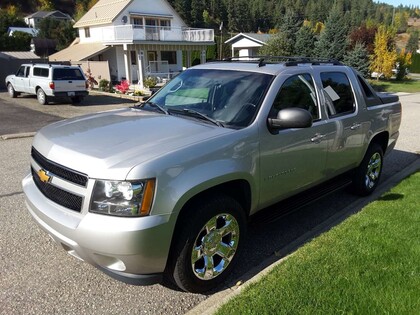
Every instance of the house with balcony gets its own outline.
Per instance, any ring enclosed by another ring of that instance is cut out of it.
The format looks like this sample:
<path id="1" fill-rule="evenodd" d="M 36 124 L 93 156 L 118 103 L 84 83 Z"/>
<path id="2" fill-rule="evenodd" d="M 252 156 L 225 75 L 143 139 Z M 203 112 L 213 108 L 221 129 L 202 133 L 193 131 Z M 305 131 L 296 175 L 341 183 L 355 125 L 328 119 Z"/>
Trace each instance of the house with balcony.
<path id="1" fill-rule="evenodd" d="M 214 31 L 210 29 L 193 29 L 188 27 L 179 15 L 166 0 L 99 0 L 74 26 L 79 31 L 79 39 L 69 47 L 49 57 L 50 61 L 108 61 L 111 80 L 119 80 L 127 79 L 130 83 L 138 83 L 142 86 L 143 80 L 150 76 L 163 80 L 169 79 L 183 70 L 183 55 L 185 59 L 187 68 L 192 64 L 191 56 L 193 51 L 200 51 L 200 62 L 204 63 L 206 59 L 206 50 L 209 45 L 214 45 Z"/>

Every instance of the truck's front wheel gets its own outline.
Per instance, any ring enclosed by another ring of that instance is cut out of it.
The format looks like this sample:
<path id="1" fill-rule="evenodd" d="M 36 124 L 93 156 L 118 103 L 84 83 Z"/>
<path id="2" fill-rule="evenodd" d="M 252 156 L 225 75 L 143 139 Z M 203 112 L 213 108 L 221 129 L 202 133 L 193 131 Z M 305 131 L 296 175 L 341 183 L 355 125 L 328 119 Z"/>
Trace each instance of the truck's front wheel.
<path id="1" fill-rule="evenodd" d="M 193 292 L 205 292 L 217 286 L 225 280 L 238 257 L 245 238 L 246 220 L 241 205 L 235 200 L 227 196 L 215 196 L 205 199 L 191 207 L 182 222 L 182 227 L 178 230 L 180 235 L 175 235 L 176 239 L 169 263 L 168 273 L 177 286 L 186 291 Z"/>
<path id="2" fill-rule="evenodd" d="M 374 142 L 368 149 L 363 160 L 355 172 L 352 185 L 355 192 L 360 195 L 364 196 L 368 195 L 374 191 L 378 184 L 382 170 L 383 162 L 383 151 L 380 145 Z"/>
<path id="3" fill-rule="evenodd" d="M 12 98 L 16 98 L 17 94 L 12 84 L 10 82 L 7 86 L 9 96 Z"/>

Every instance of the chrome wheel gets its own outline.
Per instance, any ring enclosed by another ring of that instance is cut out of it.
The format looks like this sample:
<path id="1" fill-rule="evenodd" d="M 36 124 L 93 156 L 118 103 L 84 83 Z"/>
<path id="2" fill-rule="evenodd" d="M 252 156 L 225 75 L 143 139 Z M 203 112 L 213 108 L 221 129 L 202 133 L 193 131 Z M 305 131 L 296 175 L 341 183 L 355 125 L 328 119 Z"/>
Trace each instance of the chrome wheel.
<path id="1" fill-rule="evenodd" d="M 209 280 L 213 279 L 222 273 L 227 267 L 232 260 L 236 253 L 239 242 L 240 230 L 237 220 L 231 214 L 218 214 L 209 220 L 203 227 L 195 240 L 191 255 L 191 263 L 195 276 L 202 280 Z"/>
<path id="2" fill-rule="evenodd" d="M 368 163 L 367 168 L 367 172 L 365 178 L 365 183 L 366 187 L 370 189 L 374 187 L 376 184 L 378 179 L 381 172 L 382 163 L 382 159 L 381 155 L 377 152 L 376 153 L 372 155 Z"/>

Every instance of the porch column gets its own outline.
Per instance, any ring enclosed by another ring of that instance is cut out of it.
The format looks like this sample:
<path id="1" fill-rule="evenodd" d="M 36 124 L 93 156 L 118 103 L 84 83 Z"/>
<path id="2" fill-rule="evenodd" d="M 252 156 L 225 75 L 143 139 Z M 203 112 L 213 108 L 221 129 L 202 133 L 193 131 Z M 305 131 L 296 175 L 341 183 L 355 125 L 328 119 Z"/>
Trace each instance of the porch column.
<path id="1" fill-rule="evenodd" d="M 201 58 L 200 63 L 202 64 L 206 63 L 206 49 L 202 49 L 201 52 L 201 56 L 200 60 Z"/>
<path id="2" fill-rule="evenodd" d="M 230 56 L 234 57 L 235 56 L 233 44 L 232 47 L 232 55 Z"/>
<path id="3" fill-rule="evenodd" d="M 186 67 L 189 68 L 191 67 L 191 50 L 187 50 L 187 56 Z"/>
<path id="4" fill-rule="evenodd" d="M 143 82 L 144 80 L 144 51 L 142 50 L 140 50 L 138 56 L 138 67 L 139 73 L 138 84 L 141 90 L 142 89 L 144 88 Z"/>
<path id="5" fill-rule="evenodd" d="M 128 49 L 128 45 L 127 44 L 123 44 L 124 58 L 124 62 L 126 75 L 126 79 L 131 85 L 131 78 L 130 67 L 128 53 L 129 53 Z"/>

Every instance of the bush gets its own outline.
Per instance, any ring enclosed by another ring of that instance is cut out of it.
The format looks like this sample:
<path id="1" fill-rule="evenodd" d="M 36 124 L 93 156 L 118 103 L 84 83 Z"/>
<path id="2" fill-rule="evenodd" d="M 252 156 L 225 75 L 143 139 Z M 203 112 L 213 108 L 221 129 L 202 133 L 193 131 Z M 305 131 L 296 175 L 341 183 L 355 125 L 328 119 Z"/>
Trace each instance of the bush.
<path id="1" fill-rule="evenodd" d="M 150 88 L 151 88 L 155 87 L 157 83 L 157 79 L 153 77 L 149 77 L 145 79 L 143 83 L 145 87 Z"/>
<path id="2" fill-rule="evenodd" d="M 102 79 L 101 81 L 100 79 L 99 85 L 99 89 L 102 91 L 109 92 L 110 86 L 110 82 L 108 80 L 104 79 Z"/>
<path id="3" fill-rule="evenodd" d="M 116 85 L 116 88 L 120 93 L 125 94 L 126 94 L 129 89 L 130 86 L 128 81 L 126 80 L 122 80 L 120 84 Z"/>

